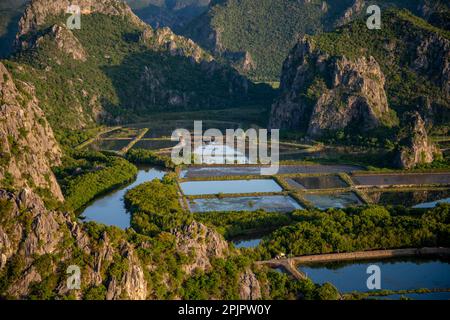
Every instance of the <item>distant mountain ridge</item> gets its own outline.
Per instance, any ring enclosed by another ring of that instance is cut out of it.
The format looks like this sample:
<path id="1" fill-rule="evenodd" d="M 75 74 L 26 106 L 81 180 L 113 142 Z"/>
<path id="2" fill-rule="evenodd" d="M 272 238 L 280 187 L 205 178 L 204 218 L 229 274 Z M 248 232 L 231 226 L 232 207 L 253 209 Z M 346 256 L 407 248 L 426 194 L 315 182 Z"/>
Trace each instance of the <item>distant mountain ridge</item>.
<path id="1" fill-rule="evenodd" d="M 450 32 L 435 27 L 406 10 L 391 9 L 383 12 L 383 25 L 381 30 L 369 30 L 364 19 L 358 19 L 331 32 L 302 38 L 290 52 L 283 65 L 280 90 L 281 94 L 272 107 L 270 124 L 272 128 L 294 130 L 311 137 L 339 137 L 351 139 L 364 136 L 380 139 L 390 143 L 398 139 L 399 146 L 404 143 L 409 147 L 401 149 L 403 154 L 398 157 L 402 167 L 413 167 L 423 159 L 430 163 L 436 150 L 427 136 L 430 132 L 436 135 L 449 135 L 450 128 Z"/>
<path id="2" fill-rule="evenodd" d="M 376 1 L 354 0 L 301 0 L 297 1 L 287 0 L 224 0 L 212 3 L 209 10 L 194 20 L 181 32 L 215 54 L 231 62 L 238 70 L 256 80 L 267 81 L 275 81 L 279 78 L 282 63 L 289 51 L 298 39 L 307 34 L 311 35 L 333 30 L 337 26 L 342 25 L 366 13 L 366 8 L 370 5 L 378 5 L 382 8 L 394 7 L 405 8 L 442 28 L 448 28 L 450 11 L 448 2 L 439 0 L 380 0 Z M 253 61 L 251 69 L 246 62 L 249 58 Z"/>
<path id="3" fill-rule="evenodd" d="M 192 20 L 206 11 L 211 1 L 209 0 L 127 0 L 128 3 L 134 11 L 141 19 L 149 24 L 153 27 L 169 27 L 176 32 L 181 30 Z"/>
<path id="4" fill-rule="evenodd" d="M 155 30 L 140 20 L 125 3 L 115 0 L 78 0 L 83 12 L 81 30 L 68 30 L 65 25 L 66 18 L 65 11 L 70 2 L 66 0 L 56 2 L 48 0 L 33 0 L 26 10 L 19 23 L 17 45 L 22 48 L 14 58 L 4 62 L 15 78 L 28 82 L 36 87 L 36 93 L 51 124 L 56 128 L 79 128 L 98 121 L 113 123 L 128 121 L 157 110 L 188 110 L 193 108 L 228 107 L 248 100 L 254 86 L 230 67 L 221 65 L 191 40 L 176 35 L 168 28 Z"/>

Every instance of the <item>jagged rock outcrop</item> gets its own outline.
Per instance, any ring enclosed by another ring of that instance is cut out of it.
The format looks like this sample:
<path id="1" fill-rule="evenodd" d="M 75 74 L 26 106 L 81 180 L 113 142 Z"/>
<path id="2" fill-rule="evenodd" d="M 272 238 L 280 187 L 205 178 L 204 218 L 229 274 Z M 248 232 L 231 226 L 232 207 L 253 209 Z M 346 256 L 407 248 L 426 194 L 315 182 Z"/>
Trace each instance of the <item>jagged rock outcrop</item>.
<path id="1" fill-rule="evenodd" d="M 407 46 L 412 56 L 411 59 L 411 68 L 420 74 L 426 77 L 440 87 L 446 96 L 446 99 L 450 99 L 450 40 L 438 33 L 423 32 L 421 33 L 416 32 L 412 34 L 407 32 L 408 28 L 409 28 L 407 23 L 403 25 L 404 31 L 404 42 Z"/>
<path id="2" fill-rule="evenodd" d="M 424 164 L 431 163 L 437 157 L 439 157 L 440 151 L 432 142 L 428 137 L 424 121 L 418 112 L 414 112 L 410 113 L 406 113 L 403 120 L 404 126 L 399 134 L 399 146 L 396 152 L 396 156 L 395 161 L 398 167 L 406 169 L 410 169 L 419 164 Z"/>
<path id="3" fill-rule="evenodd" d="M 170 28 L 163 28 L 154 30 L 147 26 L 141 34 L 140 41 L 151 49 L 158 51 L 167 51 L 173 56 L 191 57 L 196 63 L 200 63 L 202 61 L 211 61 L 213 60 L 212 56 L 207 53 L 190 39 L 174 34 Z"/>
<path id="4" fill-rule="evenodd" d="M 343 57 L 332 57 L 327 54 L 315 49 L 314 42 L 307 38 L 303 38 L 290 53 L 283 66 L 281 82 L 281 96 L 272 107 L 270 126 L 274 128 L 292 129 L 301 130 L 314 137 L 321 136 L 325 131 L 344 129 L 351 126 L 362 131 L 366 131 L 382 126 L 391 126 L 390 112 L 384 87 L 385 83 L 385 78 L 376 60 L 372 57 L 367 58 L 363 57 L 353 60 Z"/>
<path id="5" fill-rule="evenodd" d="M 50 28 L 49 28 L 45 34 L 38 37 L 34 43 L 29 43 L 29 45 L 38 48 L 46 41 L 50 41 L 55 44 L 58 49 L 63 53 L 70 56 L 75 60 L 77 60 L 85 62 L 87 58 L 87 55 L 83 47 L 77 38 L 73 34 L 65 25 L 54 25 Z"/>
<path id="6" fill-rule="evenodd" d="M 22 190 L 18 195 L 0 189 L 0 271 L 15 269 L 0 288 L 0 296 L 19 299 L 28 298 L 33 292 L 34 285 L 52 285 L 51 290 L 58 298 L 70 295 L 74 298 L 83 299 L 88 289 L 104 287 L 104 296 L 96 296 L 103 299 L 125 299 L 140 300 L 154 297 L 158 286 L 166 286 L 169 291 L 178 289 L 169 286 L 170 273 L 165 273 L 160 283 L 149 283 L 148 273 L 154 271 L 159 261 L 143 262 L 138 254 L 139 249 L 151 250 L 152 246 L 148 241 L 130 243 L 125 236 L 118 236 L 116 232 L 111 234 L 104 230 L 98 237 L 88 232 L 88 228 L 76 222 L 71 214 L 47 210 L 39 196 L 29 189 Z M 205 272 L 210 271 L 212 258 L 225 258 L 231 254 L 226 241 L 218 234 L 211 229 L 196 221 L 175 231 L 175 251 L 189 259 L 180 266 L 186 280 L 196 271 Z M 260 284 L 251 269 L 245 269 L 239 278 L 240 295 L 242 299 L 257 299 L 261 297 Z M 78 265 L 81 269 L 81 290 L 70 290 L 66 284 L 67 276 L 65 272 L 68 265 Z"/>
<path id="7" fill-rule="evenodd" d="M 19 30 L 17 36 L 17 45 L 21 46 L 22 41 L 21 37 L 33 31 L 36 31 L 38 27 L 43 25 L 48 17 L 56 15 L 65 14 L 70 6 L 75 5 L 80 7 L 82 16 L 95 13 L 100 13 L 108 15 L 119 16 L 128 18 L 134 23 L 141 26 L 145 25 L 132 11 L 126 3 L 118 0 L 60 0 L 56 1 L 52 0 L 32 0 L 28 5 L 19 23 Z"/>
<path id="8" fill-rule="evenodd" d="M 1 157 L 0 168 L 0 184 L 16 187 L 38 187 L 48 189 L 58 200 L 63 200 L 63 196 L 58 184 L 52 172 L 51 167 L 60 164 L 61 151 L 54 137 L 53 132 L 47 121 L 34 93 L 34 88 L 26 83 L 21 82 L 15 83 L 11 75 L 2 63 L 0 63 L 0 150 Z"/>
<path id="9" fill-rule="evenodd" d="M 213 59 L 211 55 L 206 52 L 191 40 L 174 34 L 169 28 L 165 28 L 154 30 L 149 27 L 145 28 L 140 37 L 140 42 L 153 51 L 161 52 L 167 52 L 172 56 L 189 59 L 189 62 L 193 65 L 198 65 L 205 79 L 215 80 L 220 79 L 228 84 L 228 92 L 230 99 L 241 98 L 247 96 L 249 87 L 249 81 L 235 70 L 227 66 L 222 65 Z M 177 107 L 186 107 L 197 104 L 199 106 L 206 104 L 223 104 L 223 101 L 217 100 L 213 97 L 209 97 L 207 102 L 205 102 L 205 97 L 201 96 L 196 92 L 194 87 L 190 90 L 183 90 L 171 89 L 169 83 L 170 76 L 162 70 L 156 69 L 144 65 L 136 91 L 135 96 L 140 97 L 139 103 L 145 101 L 149 104 L 156 105 L 167 105 Z"/>
<path id="10" fill-rule="evenodd" d="M 146 299 L 148 293 L 147 288 L 147 282 L 145 278 L 143 269 L 133 249 L 129 244 L 125 244 L 123 250 L 122 256 L 127 260 L 127 268 L 121 280 L 114 278 L 112 278 L 109 282 L 106 295 L 107 300 L 127 299 L 136 300 L 142 300 Z"/>
<path id="11" fill-rule="evenodd" d="M 34 264 L 36 258 L 44 255 L 55 254 L 62 251 L 61 245 L 67 232 L 65 224 L 67 216 L 59 212 L 48 212 L 40 198 L 29 189 L 23 189 L 18 196 L 4 190 L 0 190 L 0 199 L 2 214 L 0 221 L 0 251 L 1 261 L 0 270 L 6 267 L 7 263 L 14 257 L 21 262 L 21 272 L 15 278 L 11 279 L 6 290 L 6 295 L 19 298 L 23 298 L 28 294 L 30 285 L 34 283 L 42 280 L 40 272 Z M 53 270 L 54 266 L 50 264 L 45 267 L 49 270 Z"/>
<path id="12" fill-rule="evenodd" d="M 227 242 L 218 234 L 209 228 L 195 221 L 190 224 L 179 229 L 173 232 L 176 237 L 176 244 L 179 251 L 191 257 L 191 262 L 183 266 L 183 270 L 188 274 L 192 274 L 196 270 L 204 271 L 209 269 L 211 266 L 210 260 L 212 257 L 223 258 L 228 254 L 229 250 Z"/>
<path id="13" fill-rule="evenodd" d="M 261 288 L 260 284 L 255 275 L 250 269 L 246 269 L 244 273 L 241 274 L 239 278 L 240 288 L 239 292 L 240 296 L 241 299 L 246 300 L 254 300 L 261 299 L 262 295 L 261 292 Z"/>
<path id="14" fill-rule="evenodd" d="M 364 0 L 354 0 L 353 4 L 348 8 L 345 10 L 341 17 L 337 20 L 336 24 L 337 26 L 341 26 L 352 21 L 355 17 L 362 13 L 366 6 L 366 1 Z"/>
<path id="15" fill-rule="evenodd" d="M 257 66 L 254 60 L 251 55 L 248 51 L 246 51 L 242 60 L 241 65 L 241 69 L 246 73 L 252 70 L 256 69 Z"/>

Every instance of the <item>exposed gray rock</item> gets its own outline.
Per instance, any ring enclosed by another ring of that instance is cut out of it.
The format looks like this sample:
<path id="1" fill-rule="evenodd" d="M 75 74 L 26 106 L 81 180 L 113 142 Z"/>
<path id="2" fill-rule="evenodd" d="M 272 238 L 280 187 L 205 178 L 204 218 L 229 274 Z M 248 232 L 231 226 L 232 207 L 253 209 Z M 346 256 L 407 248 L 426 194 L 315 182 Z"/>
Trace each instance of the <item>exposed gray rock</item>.
<path id="1" fill-rule="evenodd" d="M 194 221 L 189 225 L 176 230 L 172 233 L 176 236 L 176 244 L 179 251 L 191 257 L 191 262 L 183 266 L 183 270 L 188 274 L 192 274 L 196 270 L 204 271 L 209 269 L 211 266 L 210 259 L 213 257 L 218 258 L 225 257 L 229 250 L 227 242 L 218 234 L 204 225 Z"/>
<path id="2" fill-rule="evenodd" d="M 39 37 L 33 45 L 33 46 L 38 47 L 46 41 L 49 41 L 56 44 L 57 48 L 62 52 L 70 56 L 75 60 L 86 61 L 87 55 L 83 47 L 77 38 L 73 35 L 72 31 L 68 30 L 66 26 L 62 25 L 53 25 L 48 31 L 45 35 Z"/>
<path id="3" fill-rule="evenodd" d="M 376 60 L 372 57 L 367 58 L 362 57 L 353 61 L 345 57 L 332 57 L 315 49 L 314 43 L 309 38 L 303 38 L 293 49 L 284 63 L 281 81 L 281 96 L 272 107 L 270 126 L 274 128 L 302 130 L 312 137 L 322 136 L 325 131 L 344 129 L 350 126 L 366 131 L 383 126 L 392 126 L 395 120 L 388 106 L 386 94 L 384 89 L 385 78 Z"/>
<path id="4" fill-rule="evenodd" d="M 424 164 L 431 163 L 437 157 L 439 157 L 440 151 L 432 142 L 428 137 L 424 121 L 418 112 L 404 114 L 404 127 L 399 135 L 399 147 L 396 153 L 396 164 L 401 168 L 409 169 L 414 167 L 419 164 Z"/>
<path id="5" fill-rule="evenodd" d="M 28 5 L 19 23 L 19 30 L 17 36 L 17 45 L 21 46 L 21 41 L 20 37 L 32 31 L 36 31 L 38 27 L 44 25 L 48 17 L 56 15 L 65 14 L 70 5 L 77 5 L 80 7 L 82 15 L 87 15 L 95 13 L 101 13 L 107 15 L 126 17 L 136 24 L 141 26 L 145 25 L 132 11 L 126 3 L 118 0 L 57 0 L 32 0 Z"/>
<path id="6" fill-rule="evenodd" d="M 57 199 L 63 200 L 63 195 L 51 169 L 60 163 L 61 151 L 54 137 L 53 132 L 46 120 L 43 111 L 39 108 L 39 103 L 34 94 L 34 88 L 23 82 L 19 83 L 21 90 L 16 86 L 11 75 L 1 62 L 0 64 L 0 152 L 2 159 L 0 166 L 0 181 L 5 178 L 7 174 L 12 177 L 12 185 L 20 188 L 36 186 L 49 189 Z"/>
<path id="7" fill-rule="evenodd" d="M 244 273 L 241 274 L 239 279 L 240 287 L 240 298 L 244 300 L 254 300 L 261 299 L 261 289 L 260 284 L 255 275 L 250 269 L 246 269 Z"/>

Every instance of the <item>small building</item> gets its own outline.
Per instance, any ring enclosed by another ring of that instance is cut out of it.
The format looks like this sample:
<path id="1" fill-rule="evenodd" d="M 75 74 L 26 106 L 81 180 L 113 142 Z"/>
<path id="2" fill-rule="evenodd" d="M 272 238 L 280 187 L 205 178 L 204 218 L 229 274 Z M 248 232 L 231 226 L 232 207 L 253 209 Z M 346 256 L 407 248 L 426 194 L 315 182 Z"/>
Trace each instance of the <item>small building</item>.
<path id="1" fill-rule="evenodd" d="M 276 255 L 275 259 L 278 260 L 282 259 L 286 257 L 285 253 L 278 253 L 280 254 Z"/>

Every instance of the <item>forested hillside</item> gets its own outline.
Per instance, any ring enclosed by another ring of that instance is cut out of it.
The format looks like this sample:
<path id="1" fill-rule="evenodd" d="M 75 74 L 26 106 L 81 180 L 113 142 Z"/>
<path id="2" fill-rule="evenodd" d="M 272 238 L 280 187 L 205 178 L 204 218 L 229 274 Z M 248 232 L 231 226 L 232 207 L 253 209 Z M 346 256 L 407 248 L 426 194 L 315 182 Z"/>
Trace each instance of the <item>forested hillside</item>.
<path id="1" fill-rule="evenodd" d="M 111 124 L 126 121 L 132 121 L 156 111 L 164 110 L 169 111 L 235 106 L 250 103 L 250 96 L 256 94 L 256 87 L 231 68 L 219 64 L 207 53 L 190 40 L 173 34 L 169 29 L 153 29 L 142 22 L 130 11 L 119 8 L 111 13 L 98 11 L 82 15 L 82 29 L 69 31 L 65 25 L 66 16 L 62 15 L 64 4 L 56 16 L 52 11 L 38 11 L 32 8 L 21 22 L 19 42 L 23 48 L 11 59 L 4 63 L 16 79 L 25 81 L 32 84 L 51 125 L 56 129 L 78 128 L 98 122 Z M 34 14 L 39 14 L 38 24 L 25 18 Z M 37 5 L 46 3 L 37 1 Z M 257 101 L 257 96 L 251 101 Z"/>
<path id="2" fill-rule="evenodd" d="M 226 1 L 218 1 L 205 13 L 190 24 L 183 33 L 205 47 L 235 64 L 242 72 L 258 80 L 278 81 L 282 63 L 291 48 L 299 38 L 306 34 L 315 34 L 325 31 L 329 31 L 364 14 L 368 6 L 376 4 L 383 8 L 394 7 L 405 8 L 439 25 L 448 25 L 448 6 L 445 1 L 413 0 L 381 0 L 377 1 L 353 0 L 259 0 L 230 0 Z"/>

